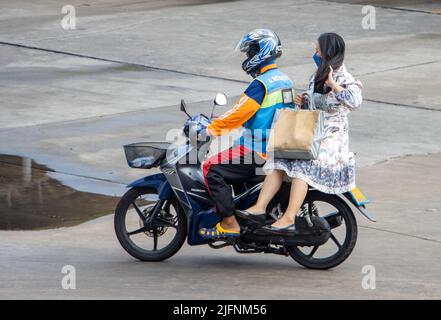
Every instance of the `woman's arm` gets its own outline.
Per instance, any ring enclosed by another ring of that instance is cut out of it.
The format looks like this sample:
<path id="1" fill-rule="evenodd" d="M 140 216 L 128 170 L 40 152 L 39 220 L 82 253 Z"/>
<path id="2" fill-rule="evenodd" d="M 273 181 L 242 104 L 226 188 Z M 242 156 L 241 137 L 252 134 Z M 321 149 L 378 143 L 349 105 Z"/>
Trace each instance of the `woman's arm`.
<path id="1" fill-rule="evenodd" d="M 354 81 L 350 83 L 346 83 L 344 87 L 340 85 L 335 82 L 332 76 L 333 69 L 330 66 L 330 70 L 326 84 L 331 88 L 335 95 L 336 99 L 350 110 L 353 110 L 359 108 L 362 102 L 362 83 L 359 81 Z"/>
<path id="2" fill-rule="evenodd" d="M 362 102 L 362 96 L 361 92 L 362 88 L 362 85 L 360 81 L 355 81 L 357 82 L 351 83 L 346 85 L 346 88 L 342 88 L 344 89 L 336 93 L 335 96 L 338 101 L 345 105 L 348 109 L 352 110 L 356 109 L 360 107 Z"/>
<path id="3" fill-rule="evenodd" d="M 328 103 L 327 94 L 313 93 L 311 98 L 314 102 L 314 106 L 316 109 L 331 113 L 335 112 L 336 111 L 341 107 L 340 104 L 332 104 Z"/>
<path id="4" fill-rule="evenodd" d="M 315 75 L 312 75 L 309 80 L 309 89 L 312 94 L 310 98 L 313 100 L 314 107 L 319 110 L 332 113 L 338 110 L 340 106 L 339 104 L 328 104 L 327 94 L 323 94 L 314 92 L 314 79 Z"/>

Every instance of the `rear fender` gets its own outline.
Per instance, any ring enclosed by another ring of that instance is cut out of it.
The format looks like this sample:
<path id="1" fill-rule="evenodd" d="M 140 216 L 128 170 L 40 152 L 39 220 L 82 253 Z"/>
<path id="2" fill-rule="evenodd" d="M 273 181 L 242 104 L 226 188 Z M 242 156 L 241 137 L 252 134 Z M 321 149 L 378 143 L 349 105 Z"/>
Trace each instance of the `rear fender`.
<path id="1" fill-rule="evenodd" d="M 347 193 L 343 193 L 343 196 L 360 211 L 363 216 L 364 216 L 369 220 L 373 222 L 375 222 L 377 221 L 374 215 L 367 210 L 366 205 L 367 202 L 361 204 L 357 203 L 357 202 L 350 193 L 351 192 L 345 192 Z"/>
<path id="2" fill-rule="evenodd" d="M 130 188 L 143 188 L 147 187 L 156 189 L 157 193 L 158 193 L 159 199 L 170 199 L 173 194 L 172 189 L 166 178 L 163 173 L 159 173 L 144 177 L 130 183 L 127 187 Z"/>

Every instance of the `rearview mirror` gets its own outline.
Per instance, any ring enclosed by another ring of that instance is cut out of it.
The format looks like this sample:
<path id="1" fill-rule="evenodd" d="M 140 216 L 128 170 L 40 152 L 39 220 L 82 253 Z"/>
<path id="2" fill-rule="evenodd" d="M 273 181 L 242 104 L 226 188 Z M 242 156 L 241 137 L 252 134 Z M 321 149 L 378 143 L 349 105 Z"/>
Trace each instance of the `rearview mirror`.
<path id="1" fill-rule="evenodd" d="M 227 98 L 225 94 L 223 93 L 218 93 L 215 98 L 214 101 L 215 104 L 221 106 L 223 106 L 227 104 Z"/>
<path id="2" fill-rule="evenodd" d="M 191 117 L 188 113 L 186 109 L 186 105 L 184 100 L 182 99 L 181 98 L 180 110 L 186 114 L 190 119 Z"/>

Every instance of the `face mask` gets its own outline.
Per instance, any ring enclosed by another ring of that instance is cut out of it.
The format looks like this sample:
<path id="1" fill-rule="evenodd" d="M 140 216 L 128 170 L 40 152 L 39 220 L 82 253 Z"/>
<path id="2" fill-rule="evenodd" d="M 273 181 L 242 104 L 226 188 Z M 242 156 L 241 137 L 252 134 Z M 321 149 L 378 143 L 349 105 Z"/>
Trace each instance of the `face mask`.
<path id="1" fill-rule="evenodd" d="M 322 58 L 318 56 L 317 51 L 316 51 L 312 57 L 314 61 L 317 66 L 317 67 L 321 64 Z"/>

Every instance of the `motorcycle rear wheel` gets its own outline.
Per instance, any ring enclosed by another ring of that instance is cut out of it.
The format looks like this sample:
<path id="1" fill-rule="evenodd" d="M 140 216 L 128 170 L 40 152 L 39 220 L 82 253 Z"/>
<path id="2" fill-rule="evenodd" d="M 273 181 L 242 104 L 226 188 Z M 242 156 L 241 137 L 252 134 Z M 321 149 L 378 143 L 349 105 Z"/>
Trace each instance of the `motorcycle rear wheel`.
<path id="1" fill-rule="evenodd" d="M 316 190 L 308 191 L 304 204 L 308 208 L 308 204 L 314 204 L 313 207 L 321 203 L 334 208 L 333 213 L 338 213 L 342 220 L 342 224 L 331 231 L 331 236 L 327 242 L 323 246 L 305 247 L 294 246 L 286 248 L 290 256 L 298 263 L 307 268 L 323 270 L 333 268 L 345 261 L 351 254 L 355 246 L 358 232 L 357 227 L 357 222 L 352 211 L 345 201 L 336 195 L 326 194 Z M 337 251 L 329 256 L 317 257 L 317 253 L 320 247 L 332 245 L 333 244 L 337 247 Z M 332 233 L 341 228 L 346 228 L 337 231 L 345 232 L 343 241 L 340 240 Z M 331 212 L 320 212 L 320 208 L 315 211 L 315 215 L 323 216 Z M 281 205 L 283 211 L 287 206 Z"/>

